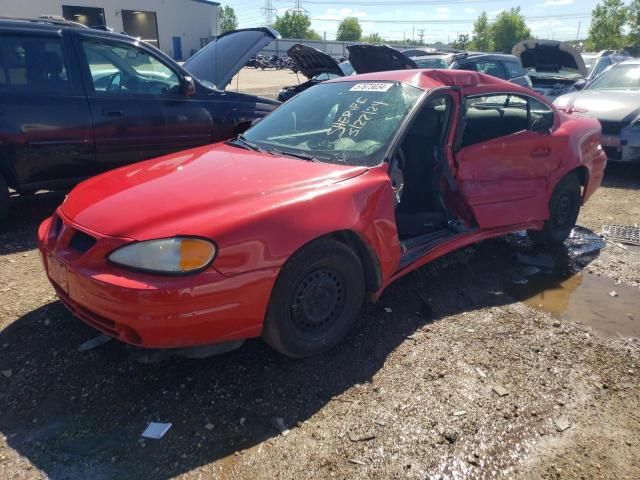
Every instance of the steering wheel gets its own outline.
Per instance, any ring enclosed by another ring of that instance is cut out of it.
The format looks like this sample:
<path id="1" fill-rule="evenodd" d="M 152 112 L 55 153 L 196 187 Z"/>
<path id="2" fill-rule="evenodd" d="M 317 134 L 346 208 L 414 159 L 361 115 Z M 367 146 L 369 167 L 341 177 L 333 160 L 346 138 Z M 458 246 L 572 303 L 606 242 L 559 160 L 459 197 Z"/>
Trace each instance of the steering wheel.
<path id="1" fill-rule="evenodd" d="M 122 90 L 122 82 L 123 80 L 122 73 L 119 71 L 111 75 L 110 75 L 106 89 L 107 92 L 118 92 Z M 119 78 L 118 82 L 116 84 L 115 79 Z"/>

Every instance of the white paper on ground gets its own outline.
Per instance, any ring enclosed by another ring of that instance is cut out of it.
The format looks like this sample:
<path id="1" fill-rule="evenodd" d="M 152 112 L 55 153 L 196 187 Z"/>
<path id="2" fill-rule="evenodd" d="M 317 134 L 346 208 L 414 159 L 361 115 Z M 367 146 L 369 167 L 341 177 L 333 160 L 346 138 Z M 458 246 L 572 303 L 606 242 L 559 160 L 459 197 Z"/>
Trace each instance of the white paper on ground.
<path id="1" fill-rule="evenodd" d="M 142 434 L 142 437 L 152 439 L 161 439 L 171 427 L 173 423 L 161 423 L 151 422 Z"/>

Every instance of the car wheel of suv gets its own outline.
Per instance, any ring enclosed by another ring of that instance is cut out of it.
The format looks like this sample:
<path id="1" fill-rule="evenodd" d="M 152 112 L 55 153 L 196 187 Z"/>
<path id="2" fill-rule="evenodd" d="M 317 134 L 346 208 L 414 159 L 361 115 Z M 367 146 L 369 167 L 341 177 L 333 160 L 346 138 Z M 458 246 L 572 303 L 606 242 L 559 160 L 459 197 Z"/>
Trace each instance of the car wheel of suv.
<path id="1" fill-rule="evenodd" d="M 581 201 L 581 191 L 580 182 L 577 177 L 573 175 L 569 175 L 559 182 L 555 189 L 549 202 L 549 208 L 550 218 L 544 222 L 543 229 L 538 231 L 528 230 L 528 235 L 536 244 L 548 247 L 556 246 L 562 244 L 568 237 L 576 222 L 579 213 Z"/>
<path id="2" fill-rule="evenodd" d="M 291 357 L 305 357 L 321 353 L 330 349 L 340 342 L 349 330 L 357 318 L 364 301 L 365 289 L 364 271 L 359 258 L 353 250 L 338 241 L 327 239 L 322 239 L 305 246 L 290 259 L 285 264 L 275 284 L 266 315 L 262 336 L 267 343 L 280 352 Z"/>
<path id="3" fill-rule="evenodd" d="M 9 208 L 9 191 L 8 186 L 4 178 L 0 174 L 0 222 L 4 222 L 7 217 Z"/>

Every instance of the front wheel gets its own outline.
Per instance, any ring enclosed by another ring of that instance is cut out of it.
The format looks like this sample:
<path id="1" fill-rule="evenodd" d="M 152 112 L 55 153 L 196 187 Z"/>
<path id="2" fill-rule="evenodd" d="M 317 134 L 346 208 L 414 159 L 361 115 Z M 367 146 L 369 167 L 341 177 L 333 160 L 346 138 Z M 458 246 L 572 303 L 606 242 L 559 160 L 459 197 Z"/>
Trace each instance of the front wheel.
<path id="1" fill-rule="evenodd" d="M 364 300 L 365 290 L 364 271 L 359 258 L 354 251 L 342 243 L 329 239 L 322 239 L 305 246 L 286 262 L 276 282 L 269 304 L 265 320 L 262 336 L 265 341 L 276 350 L 290 357 L 305 357 L 321 353 L 330 349 L 340 342 L 349 330 L 358 316 Z"/>
<path id="2" fill-rule="evenodd" d="M 577 177 L 573 175 L 569 175 L 559 182 L 555 189 L 549 202 L 549 210 L 550 218 L 544 222 L 543 229 L 538 231 L 528 230 L 528 235 L 536 244 L 548 247 L 560 245 L 566 240 L 574 227 L 578 218 L 581 202 L 581 188 L 580 183 Z"/>

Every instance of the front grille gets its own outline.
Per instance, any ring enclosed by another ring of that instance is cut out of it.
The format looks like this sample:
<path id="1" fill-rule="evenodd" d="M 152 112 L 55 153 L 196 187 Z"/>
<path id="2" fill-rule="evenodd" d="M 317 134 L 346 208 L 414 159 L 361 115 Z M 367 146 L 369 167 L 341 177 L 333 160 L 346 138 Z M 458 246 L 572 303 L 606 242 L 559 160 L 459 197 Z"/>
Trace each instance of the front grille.
<path id="1" fill-rule="evenodd" d="M 606 135 L 619 135 L 621 130 L 624 125 L 624 122 L 612 121 L 602 121 L 601 119 L 600 123 L 602 128 L 602 133 Z"/>
<path id="2" fill-rule="evenodd" d="M 96 242 L 95 238 L 85 233 L 80 231 L 76 231 L 73 235 L 69 243 L 69 247 L 79 252 L 83 253 L 89 250 Z"/>

